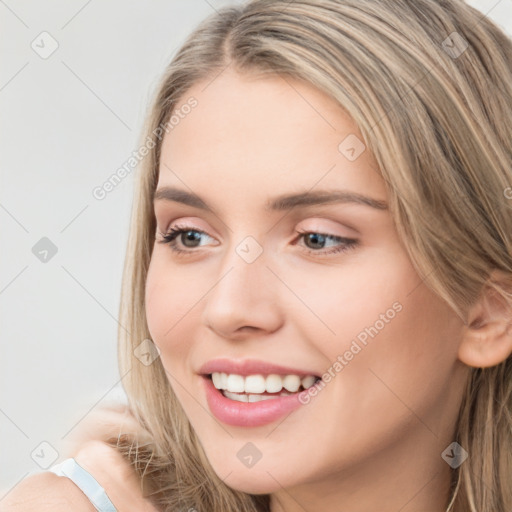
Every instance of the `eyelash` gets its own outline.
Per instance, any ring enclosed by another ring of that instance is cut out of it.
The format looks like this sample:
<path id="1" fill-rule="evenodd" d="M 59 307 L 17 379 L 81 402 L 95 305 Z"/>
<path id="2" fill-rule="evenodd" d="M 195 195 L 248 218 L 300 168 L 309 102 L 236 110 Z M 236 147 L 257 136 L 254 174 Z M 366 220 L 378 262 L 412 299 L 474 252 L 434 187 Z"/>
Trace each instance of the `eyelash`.
<path id="1" fill-rule="evenodd" d="M 348 251 L 354 248 L 358 245 L 358 240 L 313 231 L 306 231 L 296 231 L 296 233 L 300 235 L 298 239 L 302 239 L 306 234 L 317 234 L 338 241 L 344 244 L 339 247 L 328 251 L 307 249 L 301 249 L 308 254 L 318 254 L 325 256 Z M 161 233 L 162 239 L 157 242 L 159 243 L 168 244 L 171 250 L 179 256 L 189 256 L 196 252 L 194 249 L 185 250 L 177 248 L 176 238 L 183 233 L 191 231 L 209 236 L 203 231 L 187 226 L 178 226 L 170 228 L 167 234 Z"/>

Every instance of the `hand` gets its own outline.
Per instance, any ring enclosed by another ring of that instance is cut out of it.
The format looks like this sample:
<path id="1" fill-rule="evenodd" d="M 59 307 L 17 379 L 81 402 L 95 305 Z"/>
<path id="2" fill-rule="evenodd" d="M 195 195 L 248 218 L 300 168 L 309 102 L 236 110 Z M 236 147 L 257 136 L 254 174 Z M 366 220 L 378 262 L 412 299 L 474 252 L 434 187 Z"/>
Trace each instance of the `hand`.
<path id="1" fill-rule="evenodd" d="M 142 429 L 139 423 L 126 405 L 122 404 L 118 404 L 100 408 L 96 407 L 81 420 L 76 428 L 70 434 L 66 442 L 68 446 L 67 451 L 72 452 L 89 440 L 106 440 L 124 433 L 135 434 L 143 441 L 150 441 L 148 433 Z"/>
<path id="2" fill-rule="evenodd" d="M 69 436 L 68 441 L 67 457 L 72 457 L 99 482 L 119 512 L 158 512 L 148 500 L 143 498 L 140 478 L 135 471 L 118 451 L 104 442 L 109 438 L 116 438 L 121 434 L 136 434 L 141 441 L 148 441 L 148 433 L 142 430 L 137 420 L 125 405 L 121 405 L 104 408 L 97 408 L 90 412 L 80 423 L 74 432 Z"/>
<path id="3" fill-rule="evenodd" d="M 159 512 L 148 500 L 143 497 L 140 478 L 135 471 L 117 450 L 100 440 L 88 440 L 78 450 L 76 454 L 72 455 L 80 466 L 90 473 L 104 489 L 111 501 L 119 512 Z"/>

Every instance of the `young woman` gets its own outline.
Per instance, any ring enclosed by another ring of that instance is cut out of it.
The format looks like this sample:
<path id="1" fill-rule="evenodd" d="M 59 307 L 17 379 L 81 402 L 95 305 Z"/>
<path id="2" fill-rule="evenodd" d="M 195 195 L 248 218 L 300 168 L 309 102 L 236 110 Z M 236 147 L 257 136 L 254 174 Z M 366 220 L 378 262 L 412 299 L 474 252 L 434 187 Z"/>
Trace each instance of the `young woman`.
<path id="1" fill-rule="evenodd" d="M 511 512 L 512 501 L 512 42 L 493 22 L 460 0 L 258 0 L 218 11 L 195 30 L 166 69 L 141 139 L 147 153 L 139 169 L 123 286 L 119 338 L 120 361 L 133 428 L 110 431 L 83 445 L 73 460 L 94 479 L 105 510 L 292 512 L 296 511 Z M 90 501 L 66 479 L 46 472 L 47 496 L 76 496 L 84 510 L 92 510 Z M 23 492 L 30 494 L 37 485 L 34 476 Z"/>

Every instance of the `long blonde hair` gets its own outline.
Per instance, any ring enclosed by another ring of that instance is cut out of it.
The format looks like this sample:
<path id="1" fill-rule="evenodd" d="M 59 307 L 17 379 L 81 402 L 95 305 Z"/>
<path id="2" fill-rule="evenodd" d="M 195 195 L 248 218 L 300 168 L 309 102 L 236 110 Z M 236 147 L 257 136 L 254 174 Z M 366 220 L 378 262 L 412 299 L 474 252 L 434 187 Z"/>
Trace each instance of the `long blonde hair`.
<path id="1" fill-rule="evenodd" d="M 134 355 L 134 350 L 149 336 L 144 309 L 145 282 L 156 230 L 152 201 L 158 178 L 158 167 L 162 138 L 160 132 L 194 83 L 215 76 L 229 66 L 242 72 L 285 75 L 309 82 L 335 99 L 358 124 L 366 145 L 375 156 L 388 189 L 388 196 L 398 232 L 420 277 L 462 317 L 478 297 L 494 268 L 512 277 L 512 193 L 512 138 L 512 42 L 497 25 L 461 0 L 254 0 L 242 5 L 222 8 L 199 25 L 170 62 L 155 94 L 141 139 L 155 141 L 138 170 L 122 289 L 119 336 L 119 366 L 132 413 L 148 435 L 143 438 L 121 436 L 109 440 L 128 458 L 140 476 L 144 492 L 159 509 L 167 511 L 195 509 L 199 512 L 242 512 L 269 511 L 269 495 L 255 496 L 229 489 L 214 473 L 185 414 L 171 388 L 159 358 L 145 366 Z M 472 368 L 453 437 L 470 455 L 453 473 L 450 512 L 510 512 L 512 508 L 512 364 L 511 357 L 493 368 Z M 510 289 L 491 280 L 488 284 L 512 305 Z"/>

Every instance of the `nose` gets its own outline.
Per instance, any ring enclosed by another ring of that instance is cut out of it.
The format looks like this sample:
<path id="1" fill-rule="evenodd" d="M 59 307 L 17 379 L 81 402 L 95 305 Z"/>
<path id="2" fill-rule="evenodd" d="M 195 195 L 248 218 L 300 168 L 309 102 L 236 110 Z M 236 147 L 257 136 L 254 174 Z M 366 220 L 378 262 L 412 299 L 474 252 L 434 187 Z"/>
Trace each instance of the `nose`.
<path id="1" fill-rule="evenodd" d="M 235 250 L 224 260 L 215 282 L 209 293 L 205 297 L 206 302 L 202 314 L 202 322 L 219 336 L 226 339 L 241 340 L 249 336 L 269 334 L 279 329 L 282 323 L 282 313 L 278 299 L 279 291 L 279 281 L 271 270 L 267 266 L 267 262 L 263 252 L 255 261 L 249 262 L 245 261 Z"/>

